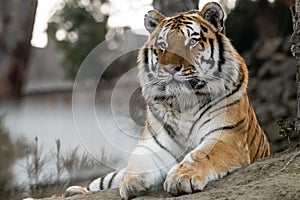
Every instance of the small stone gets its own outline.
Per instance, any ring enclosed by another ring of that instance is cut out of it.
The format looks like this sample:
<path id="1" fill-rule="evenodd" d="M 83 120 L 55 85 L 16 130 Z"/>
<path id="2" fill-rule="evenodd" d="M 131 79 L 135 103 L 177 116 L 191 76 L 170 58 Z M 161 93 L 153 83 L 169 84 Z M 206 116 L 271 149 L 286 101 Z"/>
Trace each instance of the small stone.
<path id="1" fill-rule="evenodd" d="M 257 58 L 263 60 L 270 58 L 274 53 L 280 46 L 282 43 L 283 39 L 280 37 L 274 37 L 264 42 L 261 46 L 258 52 L 257 53 Z"/>
<path id="2" fill-rule="evenodd" d="M 287 195 L 287 191 L 283 190 L 284 191 L 281 191 L 280 195 L 282 196 L 286 196 Z"/>

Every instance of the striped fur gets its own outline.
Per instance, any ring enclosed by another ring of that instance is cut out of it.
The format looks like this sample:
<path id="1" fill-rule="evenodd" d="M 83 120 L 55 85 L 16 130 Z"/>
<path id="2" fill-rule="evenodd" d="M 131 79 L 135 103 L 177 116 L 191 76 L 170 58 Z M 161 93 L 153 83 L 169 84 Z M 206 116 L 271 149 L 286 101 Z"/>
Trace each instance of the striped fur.
<path id="1" fill-rule="evenodd" d="M 126 199 L 141 195 L 149 191 L 161 188 L 174 195 L 196 192 L 202 190 L 209 181 L 219 179 L 234 170 L 269 155 L 270 151 L 268 141 L 256 118 L 254 111 L 249 102 L 247 94 L 248 72 L 246 65 L 243 59 L 236 51 L 223 33 L 223 23 L 224 11 L 218 3 L 209 3 L 200 11 L 191 11 L 166 18 L 157 11 L 150 11 L 145 17 L 145 27 L 150 33 L 149 39 L 141 50 L 138 59 L 139 77 L 143 95 L 147 103 L 147 117 L 143 134 L 128 163 L 127 168 L 118 172 L 113 172 L 102 178 L 94 180 L 87 189 L 91 191 L 102 189 L 119 187 L 121 197 Z"/>

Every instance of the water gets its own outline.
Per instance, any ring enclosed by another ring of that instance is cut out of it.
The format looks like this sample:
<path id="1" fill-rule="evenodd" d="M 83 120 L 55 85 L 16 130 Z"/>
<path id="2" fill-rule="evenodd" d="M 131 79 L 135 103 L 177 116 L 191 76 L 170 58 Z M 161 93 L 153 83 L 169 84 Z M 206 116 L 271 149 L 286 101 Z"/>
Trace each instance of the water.
<path id="1" fill-rule="evenodd" d="M 130 86 L 122 84 L 116 86 L 113 91 L 107 90 L 98 91 L 95 95 L 93 91 L 87 90 L 83 90 L 75 94 L 68 92 L 52 94 L 36 95 L 25 96 L 18 104 L 8 103 L 0 106 L 0 113 L 4 118 L 4 124 L 13 138 L 23 135 L 32 143 L 37 136 L 40 145 L 44 153 L 55 152 L 55 140 L 60 139 L 61 145 L 61 151 L 63 154 L 77 147 L 80 152 L 86 152 L 95 158 L 99 158 L 104 150 L 108 158 L 117 156 L 121 160 L 117 164 L 108 162 L 103 163 L 115 169 L 119 169 L 124 167 L 129 156 L 136 144 L 143 127 L 136 124 L 131 118 L 129 112 L 129 102 L 131 95 L 139 85 L 135 82 L 135 84 Z M 25 181 L 27 176 L 24 169 L 25 163 L 25 159 L 15 165 L 15 176 L 17 175 L 19 180 Z M 54 170 L 54 161 L 49 166 L 47 170 Z M 112 92 L 112 98 L 109 97 Z M 122 82 L 121 78 L 118 83 Z"/>

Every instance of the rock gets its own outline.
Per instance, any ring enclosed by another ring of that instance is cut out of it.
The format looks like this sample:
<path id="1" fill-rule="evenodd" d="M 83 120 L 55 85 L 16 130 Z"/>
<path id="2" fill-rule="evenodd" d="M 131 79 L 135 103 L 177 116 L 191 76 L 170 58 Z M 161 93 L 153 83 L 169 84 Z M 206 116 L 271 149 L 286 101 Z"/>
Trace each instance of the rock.
<path id="1" fill-rule="evenodd" d="M 281 98 L 280 97 L 282 90 L 282 86 L 283 80 L 279 77 L 275 77 L 277 78 L 270 79 L 266 79 L 261 81 L 257 88 L 258 96 L 259 99 L 266 101 L 266 100 L 277 101 Z"/>
<path id="2" fill-rule="evenodd" d="M 270 111 L 272 117 L 279 120 L 279 119 L 286 118 L 289 116 L 289 112 L 287 108 L 283 105 L 282 105 L 279 103 L 273 103 L 269 104 L 268 108 Z"/>
<path id="3" fill-rule="evenodd" d="M 297 67 L 296 61 L 295 59 L 291 57 L 287 57 L 287 58 L 283 60 L 280 64 L 274 64 L 274 65 L 271 69 L 271 73 L 272 75 L 285 76 L 281 78 L 283 78 L 287 80 L 288 81 L 294 81 L 295 79 Z M 294 79 L 289 79 L 292 78 Z"/>
<path id="4" fill-rule="evenodd" d="M 275 37 L 263 42 L 263 44 L 261 44 L 256 55 L 257 59 L 265 60 L 266 59 L 270 58 L 280 46 L 282 44 L 283 40 L 281 37 Z"/>
<path id="5" fill-rule="evenodd" d="M 288 37 L 287 35 L 285 39 L 284 37 L 284 41 L 282 47 L 283 52 L 290 54 L 291 54 L 290 47 L 291 49 L 291 44 L 290 39 L 291 41 L 291 35 L 288 35 Z"/>
<path id="6" fill-rule="evenodd" d="M 259 78 L 267 78 L 271 76 L 271 71 L 274 66 L 275 66 L 275 62 L 272 60 L 268 61 L 266 61 L 259 69 L 257 74 Z"/>
<path id="7" fill-rule="evenodd" d="M 253 105 L 256 115 L 258 119 L 261 124 L 262 125 L 266 124 L 269 120 L 270 122 L 270 116 L 268 108 L 267 103 L 263 103 L 262 102 L 258 103 L 253 103 Z"/>
<path id="8" fill-rule="evenodd" d="M 296 81 L 294 81 L 290 80 L 290 81 L 285 82 L 283 86 L 282 95 L 281 100 L 282 100 L 284 104 L 289 104 L 290 101 L 294 99 L 295 100 L 297 96 L 296 91 L 297 86 L 296 85 Z"/>
<path id="9" fill-rule="evenodd" d="M 281 52 L 275 52 L 271 59 L 276 62 L 282 62 L 286 60 L 288 58 L 286 54 Z"/>
<path id="10" fill-rule="evenodd" d="M 276 54 L 271 58 L 273 59 L 268 60 L 262 65 L 258 71 L 258 74 L 257 74 L 259 78 L 267 78 L 279 76 L 284 76 L 285 79 L 289 77 L 295 77 L 296 71 L 296 61 L 294 58 L 285 56 L 281 54 Z"/>
<path id="11" fill-rule="evenodd" d="M 281 170 L 296 152 L 300 151 L 299 147 L 292 151 L 275 154 L 269 158 L 262 159 L 257 162 L 243 168 L 235 171 L 222 179 L 209 183 L 207 187 L 203 191 L 192 194 L 183 195 L 178 197 L 173 197 L 164 192 L 157 192 L 154 194 L 137 198 L 135 200 L 140 200 L 145 199 L 149 200 L 160 199 L 173 200 L 196 199 L 208 200 L 213 199 L 237 199 L 241 200 L 256 199 L 272 200 L 277 199 L 285 200 L 292 199 L 300 199 L 299 188 L 300 188 L 299 173 L 296 169 L 300 167 L 300 155 L 293 160 L 284 170 Z M 118 188 L 113 190 L 107 190 L 66 198 L 60 198 L 58 199 L 71 200 L 93 200 L 120 199 Z M 43 200 L 54 200 L 50 198 L 46 198 Z"/>

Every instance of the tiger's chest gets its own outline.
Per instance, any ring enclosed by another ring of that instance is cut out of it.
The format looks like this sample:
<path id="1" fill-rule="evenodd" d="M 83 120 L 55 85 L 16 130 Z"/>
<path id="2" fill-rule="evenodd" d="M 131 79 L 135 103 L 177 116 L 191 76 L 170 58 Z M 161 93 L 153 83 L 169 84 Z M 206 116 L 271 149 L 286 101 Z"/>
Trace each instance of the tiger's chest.
<path id="1" fill-rule="evenodd" d="M 205 134 L 225 123 L 225 117 L 226 113 L 222 113 L 222 111 L 216 114 L 214 112 L 213 114 L 208 111 L 204 113 L 198 106 L 187 110 L 178 111 L 169 107 L 165 107 L 158 104 L 149 107 L 149 112 L 148 119 L 152 125 L 157 135 L 165 135 L 174 140 L 178 143 L 183 146 L 187 146 L 190 148 L 195 148 L 198 144 L 205 136 Z"/>

